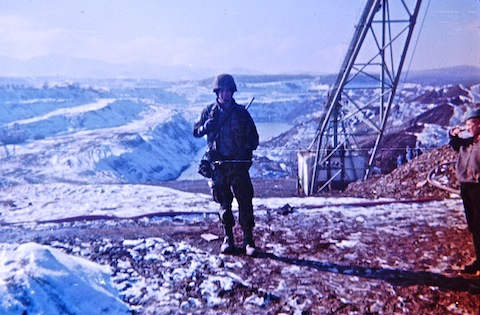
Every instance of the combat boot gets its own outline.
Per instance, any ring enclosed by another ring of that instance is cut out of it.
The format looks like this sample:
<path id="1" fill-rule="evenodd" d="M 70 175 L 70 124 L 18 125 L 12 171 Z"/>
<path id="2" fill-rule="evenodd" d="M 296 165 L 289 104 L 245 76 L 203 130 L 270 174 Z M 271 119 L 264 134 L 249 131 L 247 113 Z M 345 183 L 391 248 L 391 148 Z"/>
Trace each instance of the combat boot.
<path id="1" fill-rule="evenodd" d="M 253 256 L 256 253 L 255 244 L 254 244 L 252 231 L 251 229 L 249 230 L 244 230 L 244 238 L 243 245 L 245 252 L 245 254 L 249 256 Z"/>
<path id="2" fill-rule="evenodd" d="M 234 240 L 233 231 L 232 227 L 225 227 L 225 236 L 222 244 L 220 248 L 220 253 L 223 254 L 234 254 L 235 252 L 235 247 Z"/>

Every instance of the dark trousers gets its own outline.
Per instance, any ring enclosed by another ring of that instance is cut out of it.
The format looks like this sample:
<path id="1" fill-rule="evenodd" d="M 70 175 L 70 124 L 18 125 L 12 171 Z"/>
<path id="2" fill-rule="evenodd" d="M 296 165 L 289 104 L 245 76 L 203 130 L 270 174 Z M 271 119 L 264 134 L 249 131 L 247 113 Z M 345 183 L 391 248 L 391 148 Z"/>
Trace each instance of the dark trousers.
<path id="1" fill-rule="evenodd" d="M 222 223 L 225 227 L 233 227 L 235 223 L 234 217 L 232 211 L 232 201 L 235 196 L 239 207 L 239 222 L 242 230 L 247 231 L 252 229 L 255 225 L 254 220 L 252 198 L 253 200 L 254 192 L 249 173 L 249 168 L 252 163 L 232 162 L 227 161 L 220 164 L 216 164 L 212 174 L 212 179 L 213 183 L 212 188 L 213 199 L 220 204 L 219 216 Z"/>
<path id="2" fill-rule="evenodd" d="M 480 184 L 472 183 L 462 183 L 460 187 L 461 196 L 463 201 L 465 212 L 466 219 L 469 231 L 472 233 L 473 241 L 475 249 L 476 258 L 480 261 Z"/>

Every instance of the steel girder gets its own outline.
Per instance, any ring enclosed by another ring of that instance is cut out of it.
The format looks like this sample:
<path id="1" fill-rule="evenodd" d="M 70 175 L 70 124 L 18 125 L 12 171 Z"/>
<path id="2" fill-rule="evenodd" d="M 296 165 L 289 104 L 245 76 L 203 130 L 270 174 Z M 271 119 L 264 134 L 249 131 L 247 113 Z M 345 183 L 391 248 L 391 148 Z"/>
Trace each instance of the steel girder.
<path id="1" fill-rule="evenodd" d="M 358 179 L 349 177 L 342 159 L 336 164 L 338 171 L 332 171 L 332 157 L 358 156 L 364 158 L 365 163 L 361 171 L 363 179 L 367 179 L 372 170 L 377 153 L 380 147 L 396 92 L 419 11 L 422 1 L 392 0 L 368 0 L 358 23 L 339 73 L 334 84 L 331 88 L 325 104 L 325 111 L 319 125 L 317 133 L 308 150 L 315 153 L 315 157 L 309 187 L 302 187 L 303 192 L 310 196 L 337 179 L 347 183 Z M 318 179 L 321 171 L 323 178 Z M 328 174 L 329 179 L 323 177 Z"/>

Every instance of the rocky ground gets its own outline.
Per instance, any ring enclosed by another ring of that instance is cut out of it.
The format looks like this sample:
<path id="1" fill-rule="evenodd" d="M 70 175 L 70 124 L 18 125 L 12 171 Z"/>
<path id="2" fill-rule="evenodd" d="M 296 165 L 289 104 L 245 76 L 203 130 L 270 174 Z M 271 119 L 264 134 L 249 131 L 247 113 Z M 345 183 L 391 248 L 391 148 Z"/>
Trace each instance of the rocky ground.
<path id="1" fill-rule="evenodd" d="M 428 215 L 422 218 L 400 217 L 392 211 L 384 211 L 378 220 L 365 216 L 352 217 L 339 211 L 281 213 L 277 210 L 267 209 L 257 214 L 256 241 L 262 248 L 257 257 L 218 255 L 220 240 L 208 241 L 199 236 L 205 234 L 222 235 L 217 220 L 212 216 L 195 220 L 179 217 L 174 220 L 135 220 L 116 223 L 105 221 L 90 223 L 82 222 L 45 226 L 29 231 L 24 230 L 19 237 L 22 242 L 30 240 L 60 248 L 73 255 L 80 255 L 98 263 L 112 265 L 113 277 L 127 302 L 134 307 L 136 314 L 477 314 L 480 303 L 480 284 L 476 276 L 464 276 L 459 271 L 471 256 L 471 246 L 460 215 L 442 219 L 444 225 L 432 225 Z M 144 286 L 141 296 L 128 290 L 132 282 Z M 445 216 L 434 209 L 427 209 L 433 215 Z M 240 241 L 240 233 L 237 229 L 236 236 Z"/>
<path id="2" fill-rule="evenodd" d="M 256 257 L 218 255 L 220 239 L 208 240 L 199 235 L 223 235 L 216 218 L 212 215 L 185 218 L 181 216 L 170 219 L 154 218 L 137 220 L 81 222 L 2 228 L 1 236 L 15 242 L 33 241 L 61 248 L 68 252 L 112 267 L 114 280 L 120 288 L 124 298 L 138 314 L 480 314 L 480 283 L 478 277 L 460 274 L 460 269 L 472 258 L 472 246 L 458 199 L 451 202 L 452 193 L 435 187 L 427 182 L 427 175 L 435 168 L 438 180 L 455 190 L 455 183 L 448 168 L 437 167 L 440 163 L 455 160 L 455 154 L 448 148 L 440 148 L 419 157 L 389 174 L 351 185 L 343 192 L 323 192 L 319 196 L 346 196 L 365 197 L 370 201 L 383 197 L 406 199 L 442 198 L 451 200 L 443 207 L 425 206 L 423 214 L 415 217 L 403 215 L 387 205 L 379 210 L 354 215 L 348 214 L 348 205 L 325 210 L 297 211 L 286 206 L 276 209 L 257 209 L 255 234 L 260 250 Z M 257 197 L 290 197 L 296 195 L 296 179 L 254 180 Z M 182 190 L 209 193 L 205 181 L 168 182 L 163 185 Z M 143 283 L 143 293 L 138 296 L 128 291 L 132 282 Z M 417 203 L 407 203 L 404 209 L 418 207 Z M 236 238 L 241 239 L 240 231 L 236 229 Z M 231 280 L 225 283 L 225 274 Z"/>
<path id="3" fill-rule="evenodd" d="M 373 199 L 380 198 L 411 199 L 434 198 L 448 198 L 452 197 L 452 191 L 458 190 L 458 185 L 455 173 L 455 162 L 458 155 L 448 146 L 442 147 L 429 151 L 406 163 L 397 168 L 389 174 L 374 176 L 365 181 L 361 181 L 350 184 L 344 192 L 335 192 L 321 193 L 318 195 L 332 194 L 336 194 Z M 433 176 L 430 178 L 442 186 L 447 189 L 440 189 L 427 181 L 431 172 Z"/>

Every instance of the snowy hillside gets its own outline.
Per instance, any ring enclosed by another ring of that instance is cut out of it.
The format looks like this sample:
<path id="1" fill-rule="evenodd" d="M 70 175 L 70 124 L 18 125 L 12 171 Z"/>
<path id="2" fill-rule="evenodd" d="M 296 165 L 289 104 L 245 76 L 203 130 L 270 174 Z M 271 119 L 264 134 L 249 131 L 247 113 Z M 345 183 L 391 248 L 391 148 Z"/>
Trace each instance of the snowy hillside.
<path id="1" fill-rule="evenodd" d="M 0 107 L 2 111 L 0 118 L 0 141 L 5 145 L 2 153 L 3 185 L 63 181 L 86 183 L 99 182 L 152 183 L 178 178 L 198 157 L 198 151 L 205 146 L 205 140 L 193 138 L 191 131 L 193 122 L 204 106 L 215 100 L 210 87 L 210 80 L 169 82 L 156 81 L 114 80 L 88 81 L 80 83 L 65 82 L 19 81 L 0 85 Z M 288 121 L 288 114 L 305 103 L 312 102 L 322 97 L 314 78 L 306 76 L 280 76 L 276 77 L 239 77 L 238 82 L 240 92 L 237 101 L 245 104 L 255 97 L 251 112 L 258 124 L 274 122 L 282 126 Z"/>
<path id="2" fill-rule="evenodd" d="M 205 139 L 194 139 L 191 135 L 191 126 L 202 108 L 214 100 L 211 86 L 212 79 L 171 82 L 151 80 L 105 80 L 76 82 L 56 80 L 0 80 L 0 139 L 4 145 L 2 155 L 2 185 L 7 186 L 16 184 L 64 181 L 84 183 L 152 183 L 195 175 L 197 162 L 205 145 Z M 296 152 L 308 147 L 317 129 L 331 77 L 291 76 L 237 76 L 238 91 L 235 97 L 239 103 L 246 104 L 255 98 L 249 110 L 260 131 L 261 144 L 256 153 L 252 176 L 261 177 L 296 176 Z M 406 130 L 416 118 L 445 104 L 455 109 L 450 115 L 453 123 L 458 123 L 466 107 L 478 101 L 478 85 L 464 86 L 426 86 L 412 83 L 403 85 L 397 105 L 392 109 L 391 128 Z M 422 123 L 421 130 L 415 131 L 415 139 L 404 146 L 430 148 L 445 144 L 445 130 L 448 124 Z M 362 100 L 362 90 L 355 90 L 352 97 Z"/>

